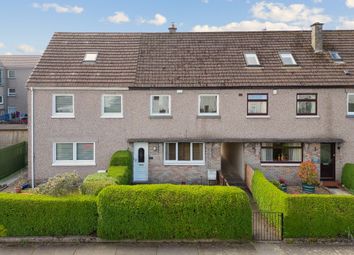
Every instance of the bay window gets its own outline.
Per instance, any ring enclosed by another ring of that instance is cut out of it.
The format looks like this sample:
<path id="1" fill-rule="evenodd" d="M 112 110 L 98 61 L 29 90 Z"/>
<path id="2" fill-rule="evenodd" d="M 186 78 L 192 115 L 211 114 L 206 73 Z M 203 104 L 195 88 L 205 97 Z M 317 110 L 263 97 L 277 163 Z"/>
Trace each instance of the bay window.
<path id="1" fill-rule="evenodd" d="M 173 164 L 192 165 L 204 165 L 204 154 L 205 156 L 204 150 L 205 148 L 204 143 L 192 142 L 193 143 L 187 142 L 174 142 L 172 143 L 165 143 L 164 146 L 165 156 L 164 161 L 165 165 Z"/>
<path id="2" fill-rule="evenodd" d="M 261 146 L 261 162 L 264 163 L 301 163 L 302 161 L 303 150 L 302 146 L 303 147 L 301 143 L 262 143 Z"/>

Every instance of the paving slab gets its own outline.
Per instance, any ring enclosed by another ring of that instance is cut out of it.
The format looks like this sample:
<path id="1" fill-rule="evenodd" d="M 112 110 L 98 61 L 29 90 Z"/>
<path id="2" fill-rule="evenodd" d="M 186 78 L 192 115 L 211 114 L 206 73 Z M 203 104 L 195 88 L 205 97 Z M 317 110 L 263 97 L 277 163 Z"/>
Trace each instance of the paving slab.
<path id="1" fill-rule="evenodd" d="M 157 253 L 157 246 L 152 245 L 154 244 L 148 245 L 130 244 L 132 245 L 117 245 L 116 248 L 116 255 L 156 255 Z"/>
<path id="2" fill-rule="evenodd" d="M 187 255 L 198 255 L 198 248 L 197 244 L 161 244 L 163 245 L 159 245 L 157 249 L 157 255 L 166 255 L 164 254 L 173 255 L 182 255 L 180 254 Z"/>
<path id="3" fill-rule="evenodd" d="M 32 247 L 1 247 L 0 245 L 0 255 L 32 255 L 34 250 L 34 248 Z"/>
<path id="4" fill-rule="evenodd" d="M 46 245 L 48 246 L 39 246 L 35 248 L 32 254 L 33 255 L 74 255 L 77 248 L 76 246 L 72 245 L 68 245 L 62 246 L 64 245 L 56 245 L 50 246 Z"/>
<path id="5" fill-rule="evenodd" d="M 257 252 L 253 245 L 254 244 L 248 243 L 250 244 L 226 244 L 222 246 L 223 250 L 223 254 L 228 255 L 253 255 L 257 254 Z"/>
<path id="6" fill-rule="evenodd" d="M 115 255 L 117 249 L 115 244 L 79 244 L 77 248 L 75 254 L 76 255 L 88 255 L 86 254 L 95 255 Z"/>
<path id="7" fill-rule="evenodd" d="M 279 244 L 275 243 L 254 243 L 254 246 L 257 252 L 255 253 L 258 255 L 266 255 L 270 254 L 275 255 L 288 255 L 288 253 L 282 249 L 282 248 Z"/>

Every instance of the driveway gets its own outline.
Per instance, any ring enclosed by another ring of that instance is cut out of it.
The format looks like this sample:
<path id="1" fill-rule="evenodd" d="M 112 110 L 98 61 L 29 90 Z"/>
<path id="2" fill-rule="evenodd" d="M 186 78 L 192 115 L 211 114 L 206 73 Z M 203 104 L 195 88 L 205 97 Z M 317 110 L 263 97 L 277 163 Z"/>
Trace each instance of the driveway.
<path id="1" fill-rule="evenodd" d="M 141 254 L 154 255 L 158 254 L 181 255 L 188 254 L 197 255 L 221 254 L 230 255 L 234 254 L 251 255 L 261 254 L 268 255 L 304 255 L 308 254 L 325 255 L 341 254 L 346 255 L 354 255 L 354 245 L 346 244 L 332 244 L 328 245 L 318 244 L 288 244 L 280 243 L 276 244 L 264 243 L 247 243 L 243 244 L 227 243 L 203 243 L 199 244 L 159 243 L 105 243 L 91 244 L 51 244 L 45 245 L 41 244 L 5 245 L 0 245 L 0 255 L 25 255 L 29 254 L 34 255 L 80 255 L 84 254 L 97 255 L 120 255 Z"/>

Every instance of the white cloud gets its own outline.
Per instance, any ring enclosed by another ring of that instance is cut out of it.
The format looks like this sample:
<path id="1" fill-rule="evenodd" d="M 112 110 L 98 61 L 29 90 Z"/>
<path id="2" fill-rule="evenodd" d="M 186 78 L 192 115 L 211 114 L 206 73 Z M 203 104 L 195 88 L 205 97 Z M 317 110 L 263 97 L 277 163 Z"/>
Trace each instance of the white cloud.
<path id="1" fill-rule="evenodd" d="M 346 0 L 346 3 L 347 7 L 352 8 L 354 8 L 354 0 Z"/>
<path id="2" fill-rule="evenodd" d="M 209 3 L 209 0 L 201 0 L 202 3 L 207 4 Z"/>
<path id="3" fill-rule="evenodd" d="M 197 32 L 208 32 L 229 31 L 251 31 L 272 30 L 297 30 L 301 28 L 297 26 L 292 26 L 285 23 L 262 22 L 255 20 L 244 20 L 246 21 L 237 22 L 233 22 L 220 26 L 201 25 L 197 25 L 193 27 L 192 31 Z"/>
<path id="4" fill-rule="evenodd" d="M 340 17 L 339 19 L 340 25 L 335 28 L 338 29 L 354 29 L 354 19 L 352 20 L 349 19 L 344 17 Z"/>
<path id="5" fill-rule="evenodd" d="M 29 53 L 33 53 L 35 52 L 35 48 L 27 44 L 22 44 L 18 46 L 17 49 L 19 52 L 27 54 Z"/>
<path id="6" fill-rule="evenodd" d="M 307 27 L 315 22 L 322 22 L 324 23 L 332 21 L 331 17 L 325 14 L 323 8 L 310 8 L 303 4 L 295 4 L 285 5 L 281 3 L 276 3 L 261 1 L 252 6 L 251 11 L 254 17 L 261 19 L 268 20 L 276 22 L 281 22 L 290 23 L 297 26 Z"/>
<path id="7" fill-rule="evenodd" d="M 43 3 L 41 4 L 37 3 L 33 3 L 33 7 L 36 8 L 40 9 L 44 11 L 47 11 L 51 9 L 58 13 L 68 13 L 81 14 L 84 10 L 84 8 L 79 6 L 75 6 L 65 5 L 65 6 L 57 4 L 58 3 Z"/>
<path id="8" fill-rule="evenodd" d="M 13 53 L 11 52 L 7 52 L 3 55 L 13 55 Z"/>
<path id="9" fill-rule="evenodd" d="M 5 44 L 1 42 L 0 43 L 0 48 L 5 48 Z"/>
<path id="10" fill-rule="evenodd" d="M 147 20 L 143 18 L 139 18 L 138 21 L 138 23 L 145 24 L 145 23 L 154 25 L 159 26 L 160 26 L 166 23 L 167 20 L 166 17 L 158 13 L 156 14 L 155 14 L 153 19 Z"/>
<path id="11" fill-rule="evenodd" d="M 129 17 L 123 12 L 114 12 L 116 13 L 112 16 L 107 17 L 107 19 L 109 22 L 118 24 L 122 23 L 126 23 L 130 21 Z"/>

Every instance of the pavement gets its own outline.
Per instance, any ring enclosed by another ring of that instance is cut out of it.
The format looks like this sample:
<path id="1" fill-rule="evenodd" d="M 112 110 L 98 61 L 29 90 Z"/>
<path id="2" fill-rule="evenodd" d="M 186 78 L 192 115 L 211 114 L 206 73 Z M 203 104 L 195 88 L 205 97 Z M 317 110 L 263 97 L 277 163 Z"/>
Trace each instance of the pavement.
<path id="1" fill-rule="evenodd" d="M 3 192 L 14 192 L 15 186 L 18 179 L 24 177 L 22 178 L 26 178 L 27 172 L 27 168 L 24 168 L 0 180 L 0 185 L 2 185 L 7 184 L 8 186 L 9 187 L 2 191 Z"/>
<path id="2" fill-rule="evenodd" d="M 305 255 L 309 254 L 320 255 L 354 255 L 354 244 L 296 244 L 274 243 L 170 243 L 150 242 L 148 243 L 100 243 L 94 244 L 90 243 L 84 244 L 27 244 L 0 244 L 0 255 L 80 255 L 84 254 L 97 255 L 158 255 L 162 254 L 177 255 L 210 255 L 212 254 L 233 255 Z"/>

